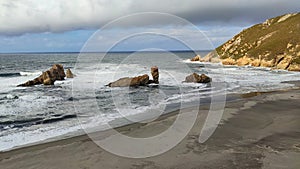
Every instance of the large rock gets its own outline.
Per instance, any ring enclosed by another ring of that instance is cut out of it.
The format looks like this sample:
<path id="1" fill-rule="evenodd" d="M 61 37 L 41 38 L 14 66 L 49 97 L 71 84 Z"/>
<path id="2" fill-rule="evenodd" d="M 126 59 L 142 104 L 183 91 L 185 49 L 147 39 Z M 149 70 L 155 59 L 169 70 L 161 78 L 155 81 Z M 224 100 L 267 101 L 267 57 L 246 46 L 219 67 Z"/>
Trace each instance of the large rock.
<path id="1" fill-rule="evenodd" d="M 145 75 L 130 78 L 128 77 L 122 78 L 114 82 L 109 83 L 107 86 L 112 87 L 120 87 L 137 86 L 144 86 L 148 84 L 149 82 L 149 76 L 147 74 L 143 74 Z"/>
<path id="2" fill-rule="evenodd" d="M 56 80 L 56 78 L 53 73 L 52 74 L 50 70 L 46 70 L 48 71 L 43 72 L 42 77 L 42 83 L 45 85 L 54 85 L 54 83 Z"/>
<path id="3" fill-rule="evenodd" d="M 52 68 L 44 72 L 38 77 L 32 80 L 28 81 L 25 83 L 19 85 L 17 86 L 27 87 L 41 84 L 48 85 L 54 85 L 54 82 L 57 80 L 64 80 L 64 79 L 66 75 L 65 75 L 63 66 L 59 64 L 56 64 L 52 66 Z"/>
<path id="4" fill-rule="evenodd" d="M 74 78 L 74 76 L 71 70 L 69 69 L 67 69 L 66 73 L 66 77 L 69 78 Z"/>
<path id="5" fill-rule="evenodd" d="M 60 64 L 54 64 L 50 70 L 49 70 L 52 76 L 52 78 L 53 76 L 55 80 L 64 80 L 66 76 L 64 70 L 63 66 Z"/>
<path id="6" fill-rule="evenodd" d="M 200 55 L 197 55 L 189 60 L 193 61 L 200 61 L 201 57 Z"/>
<path id="7" fill-rule="evenodd" d="M 153 83 L 158 84 L 159 84 L 159 71 L 157 66 L 153 66 L 152 68 L 151 66 L 151 74 L 153 78 L 153 80 L 149 82 Z"/>
<path id="8" fill-rule="evenodd" d="M 200 74 L 194 73 L 186 77 L 184 82 L 191 83 L 207 83 L 211 82 L 211 78 L 207 76 L 204 74 L 198 75 Z"/>
<path id="9" fill-rule="evenodd" d="M 147 74 L 141 75 L 143 76 L 132 77 L 128 77 L 122 78 L 114 82 L 109 83 L 107 86 L 112 87 L 120 87 L 137 86 L 144 86 L 152 83 L 159 84 L 159 71 L 157 66 L 153 66 L 152 68 L 151 66 L 151 72 L 153 79 L 154 80 L 149 80 L 149 76 Z"/>

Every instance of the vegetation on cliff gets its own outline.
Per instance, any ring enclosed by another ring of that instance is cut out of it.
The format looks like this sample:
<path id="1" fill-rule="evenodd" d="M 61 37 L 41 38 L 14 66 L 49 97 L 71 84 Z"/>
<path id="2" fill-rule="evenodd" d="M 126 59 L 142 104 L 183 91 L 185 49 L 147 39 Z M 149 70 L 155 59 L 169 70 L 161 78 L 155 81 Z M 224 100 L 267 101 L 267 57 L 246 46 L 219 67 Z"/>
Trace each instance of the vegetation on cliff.
<path id="1" fill-rule="evenodd" d="M 244 30 L 222 45 L 215 49 L 217 53 L 220 57 L 220 61 L 224 64 L 237 65 L 241 66 L 246 65 L 258 66 L 267 67 L 271 67 L 277 69 L 284 69 L 296 71 L 300 71 L 300 13 L 296 13 L 292 14 L 288 14 L 269 19 L 263 23 L 255 25 L 249 28 Z M 210 61 L 217 55 L 214 51 L 203 58 L 206 61 Z"/>

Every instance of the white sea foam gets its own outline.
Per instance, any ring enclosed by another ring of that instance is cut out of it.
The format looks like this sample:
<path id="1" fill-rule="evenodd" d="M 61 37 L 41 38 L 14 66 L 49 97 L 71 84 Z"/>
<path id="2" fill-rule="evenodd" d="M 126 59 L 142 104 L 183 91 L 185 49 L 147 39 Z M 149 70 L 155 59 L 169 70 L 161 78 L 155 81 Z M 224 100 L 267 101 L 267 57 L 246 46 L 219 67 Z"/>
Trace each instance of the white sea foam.
<path id="1" fill-rule="evenodd" d="M 86 117 L 80 114 L 79 118 L 85 128 L 90 128 L 110 122 L 123 116 L 131 116 L 141 114 L 147 114 L 147 111 L 156 110 L 161 111 L 166 104 L 195 101 L 201 97 L 205 97 L 213 94 L 222 93 L 226 89 L 228 93 L 246 93 L 254 91 L 266 91 L 282 89 L 293 87 L 293 84 L 281 83 L 284 81 L 300 80 L 300 73 L 296 72 L 278 71 L 272 71 L 265 68 L 241 67 L 230 66 L 222 68 L 216 69 L 208 67 L 198 68 L 199 73 L 204 72 L 213 78 L 213 82 L 222 82 L 225 80 L 224 90 L 209 90 L 209 86 L 205 84 L 182 83 L 188 73 L 193 73 L 190 70 L 184 71 L 174 69 L 170 70 L 162 68 L 160 70 L 160 86 L 175 87 L 182 89 L 180 93 L 176 93 L 166 96 L 161 93 L 150 95 L 155 102 L 147 106 L 142 106 L 131 104 L 129 106 L 119 107 L 111 112 L 101 113 L 91 117 L 86 113 Z M 103 64 L 82 69 L 76 69 L 72 72 L 77 75 L 74 79 L 67 79 L 64 81 L 56 81 L 54 85 L 59 87 L 51 89 L 51 92 L 56 92 L 64 91 L 66 95 L 52 97 L 51 95 L 44 95 L 43 90 L 37 90 L 33 92 L 18 93 L 18 90 L 27 89 L 22 87 L 17 88 L 16 85 L 23 83 L 37 75 L 30 74 L 17 77 L 1 78 L 0 79 L 6 83 L 0 83 L 0 92 L 6 94 L 3 96 L 18 96 L 18 99 L 11 99 L 4 104 L 0 104 L 0 115 L 12 115 L 24 112 L 28 115 L 40 112 L 41 113 L 45 112 L 48 108 L 49 103 L 59 103 L 64 101 L 65 97 L 72 97 L 72 85 L 79 87 L 80 91 L 73 91 L 78 98 L 85 97 L 87 90 L 109 92 L 119 94 L 125 88 L 108 88 L 104 86 L 108 83 L 122 77 L 131 77 L 143 74 L 150 74 L 150 67 L 144 66 L 137 64 L 126 64 L 120 65 L 109 63 L 103 63 Z M 76 120 L 71 120 L 45 125 L 38 125 L 18 131 L 11 131 L 11 133 L 0 137 L 0 150 L 5 150 L 10 149 L 16 146 L 38 142 L 47 139 L 62 135 L 82 129 Z M 67 108 L 69 106 L 65 104 L 65 110 L 56 110 L 64 112 L 69 111 L 70 113 L 75 110 Z M 37 86 L 37 89 L 44 88 L 44 86 Z M 65 103 L 72 107 L 72 102 Z M 186 59 L 183 63 L 190 63 Z M 91 102 L 88 99 L 86 103 Z M 119 110 L 122 114 L 118 114 Z M 163 87 L 160 88 L 163 92 Z"/>
<path id="2" fill-rule="evenodd" d="M 42 72 L 20 72 L 20 75 L 23 76 L 38 76 L 42 74 Z"/>
<path id="3" fill-rule="evenodd" d="M 81 127 L 78 125 L 74 125 L 74 123 L 71 127 L 70 125 L 60 126 L 45 127 L 38 128 L 38 126 L 34 129 L 26 131 L 13 133 L 6 135 L 0 137 L 0 151 L 8 151 L 8 150 L 27 145 L 40 142 L 48 139 L 64 135 L 69 133 L 74 132 L 81 130 Z"/>

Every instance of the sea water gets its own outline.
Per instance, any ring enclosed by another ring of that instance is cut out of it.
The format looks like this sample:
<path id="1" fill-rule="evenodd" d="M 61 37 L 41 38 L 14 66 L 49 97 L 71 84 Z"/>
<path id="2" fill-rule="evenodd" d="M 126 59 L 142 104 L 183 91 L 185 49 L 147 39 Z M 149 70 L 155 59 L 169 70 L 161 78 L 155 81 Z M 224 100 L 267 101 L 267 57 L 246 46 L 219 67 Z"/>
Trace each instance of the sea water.
<path id="1" fill-rule="evenodd" d="M 117 119 L 137 114 L 149 114 L 157 112 L 162 114 L 171 110 L 179 109 L 183 104 L 187 105 L 200 104 L 196 102 L 199 97 L 204 100 L 214 94 L 237 93 L 246 93 L 258 91 L 271 91 L 292 88 L 292 84 L 281 82 L 300 80 L 300 74 L 296 72 L 281 71 L 262 68 L 227 66 L 215 65 L 188 61 L 196 54 L 192 52 L 139 52 L 135 53 L 125 52 L 107 53 L 103 59 L 96 53 L 47 53 L 25 54 L 0 54 L 0 61 L 0 110 L 0 152 L 17 147 L 77 132 L 86 128 L 108 123 Z M 63 81 L 56 81 L 54 86 L 47 86 L 39 85 L 32 87 L 15 87 L 19 84 L 35 78 L 56 63 L 63 65 L 65 69 L 70 68 L 76 76 L 72 79 L 67 79 Z M 150 68 L 155 65 L 159 67 L 160 77 L 160 84 L 143 87 L 125 88 L 110 88 L 106 86 L 109 82 L 122 77 L 131 77 L 144 74 L 150 74 Z M 203 84 L 183 83 L 186 76 L 193 72 L 207 74 L 217 83 L 223 86 L 216 90 L 212 90 L 213 86 L 209 84 Z M 91 111 L 95 105 L 89 103 L 96 103 L 97 112 Z M 93 91 L 93 95 L 86 95 L 85 91 Z M 197 52 L 203 56 L 209 52 Z M 76 109 L 81 104 L 84 109 Z"/>

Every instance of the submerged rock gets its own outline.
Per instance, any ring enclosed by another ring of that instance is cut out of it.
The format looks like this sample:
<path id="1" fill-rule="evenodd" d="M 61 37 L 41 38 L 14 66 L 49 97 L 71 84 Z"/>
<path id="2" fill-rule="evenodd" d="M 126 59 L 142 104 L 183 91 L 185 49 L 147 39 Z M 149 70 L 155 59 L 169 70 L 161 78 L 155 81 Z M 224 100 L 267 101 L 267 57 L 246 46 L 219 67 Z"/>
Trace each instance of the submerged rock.
<path id="1" fill-rule="evenodd" d="M 207 76 L 204 74 L 198 75 L 200 74 L 194 73 L 186 77 L 184 82 L 191 83 L 209 83 L 211 82 L 211 78 Z"/>
<path id="2" fill-rule="evenodd" d="M 44 72 L 38 77 L 32 80 L 28 81 L 25 83 L 18 85 L 18 87 L 27 87 L 41 84 L 48 85 L 54 85 L 54 82 L 57 80 L 64 80 L 64 79 L 66 75 L 65 75 L 63 66 L 59 64 L 56 64 L 52 66 L 52 68 Z"/>
<path id="3" fill-rule="evenodd" d="M 69 69 L 67 69 L 66 73 L 66 77 L 69 78 L 74 78 L 74 76 L 71 70 Z"/>
<path id="4" fill-rule="evenodd" d="M 9 99 L 18 99 L 19 97 L 15 95 L 9 94 L 4 98 Z"/>

